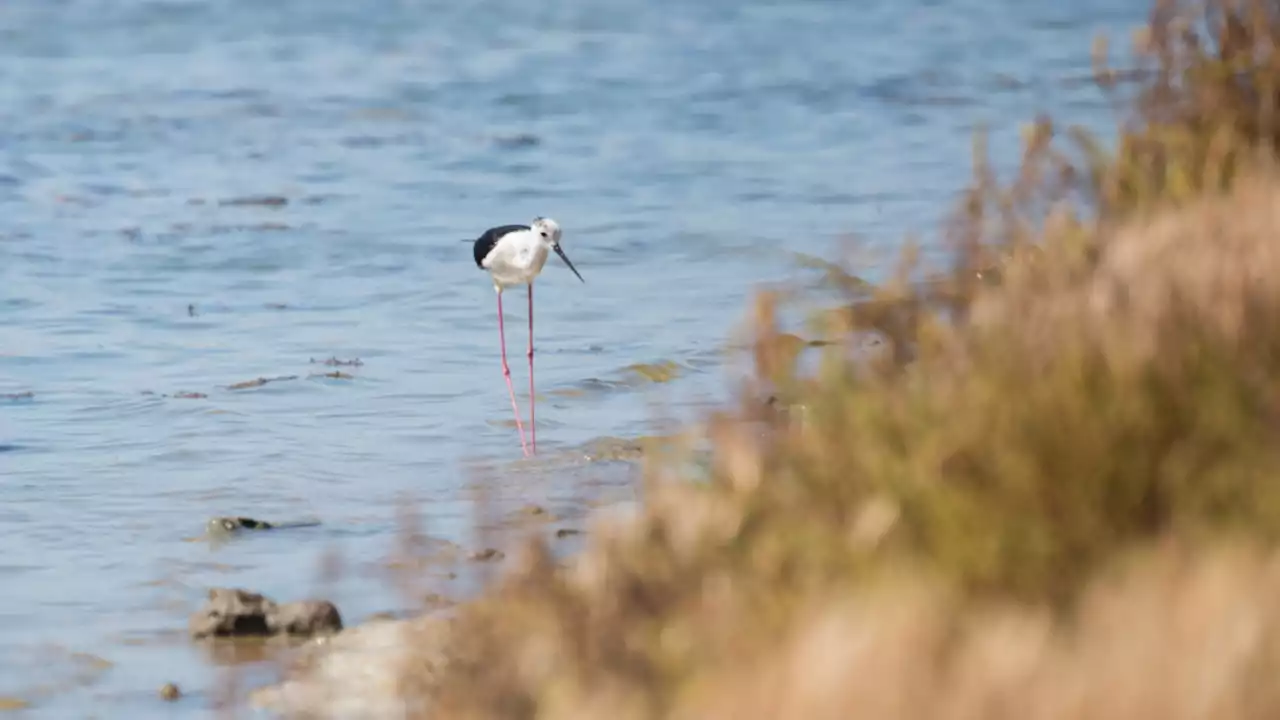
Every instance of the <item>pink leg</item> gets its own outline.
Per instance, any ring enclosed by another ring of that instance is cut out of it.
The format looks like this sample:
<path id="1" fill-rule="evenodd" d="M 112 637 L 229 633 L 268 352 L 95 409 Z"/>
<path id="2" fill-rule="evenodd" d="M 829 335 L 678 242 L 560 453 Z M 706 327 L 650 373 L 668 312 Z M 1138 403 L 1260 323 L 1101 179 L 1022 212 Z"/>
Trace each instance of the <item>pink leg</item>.
<path id="1" fill-rule="evenodd" d="M 502 293 L 498 292 L 497 296 L 498 310 L 498 321 L 500 333 L 500 342 L 503 373 L 508 387 L 514 415 L 520 435 L 522 450 L 527 457 L 529 452 L 525 442 L 523 429 L 514 394 L 510 371 L 505 350 L 505 336 L 502 306 Z"/>
<path id="2" fill-rule="evenodd" d="M 531 415 L 530 419 L 532 452 L 536 455 L 536 423 L 535 416 L 536 400 L 534 386 L 534 368 L 533 360 L 534 356 L 533 335 L 533 322 L 534 318 L 532 284 L 530 282 L 528 289 L 529 342 L 527 354 L 529 366 L 530 399 Z"/>

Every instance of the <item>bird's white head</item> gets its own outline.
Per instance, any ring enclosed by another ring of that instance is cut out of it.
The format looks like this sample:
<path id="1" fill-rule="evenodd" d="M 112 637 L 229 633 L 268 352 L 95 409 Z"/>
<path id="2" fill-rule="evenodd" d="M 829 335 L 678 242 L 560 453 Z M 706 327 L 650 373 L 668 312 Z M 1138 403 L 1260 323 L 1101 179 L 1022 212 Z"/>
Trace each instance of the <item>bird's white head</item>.
<path id="1" fill-rule="evenodd" d="M 542 217 L 537 217 L 532 221 L 531 228 L 544 240 L 554 247 L 559 245 L 561 238 L 561 229 L 557 222 L 550 218 Z"/>
<path id="2" fill-rule="evenodd" d="M 560 245 L 561 237 L 561 228 L 554 220 L 544 217 L 536 217 L 531 224 L 531 229 L 538 234 L 541 241 L 547 243 L 552 250 L 560 257 L 580 281 L 585 282 L 565 253 Z"/>

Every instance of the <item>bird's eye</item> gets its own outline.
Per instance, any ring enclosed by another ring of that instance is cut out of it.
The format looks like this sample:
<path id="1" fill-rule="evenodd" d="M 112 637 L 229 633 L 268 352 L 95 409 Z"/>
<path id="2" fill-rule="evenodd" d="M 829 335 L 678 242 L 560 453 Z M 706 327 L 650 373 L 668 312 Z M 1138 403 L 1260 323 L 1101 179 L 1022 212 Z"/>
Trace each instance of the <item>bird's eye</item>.
<path id="1" fill-rule="evenodd" d="M 545 238 L 549 236 L 548 235 L 547 232 L 543 231 L 542 233 L 541 231 L 541 237 Z"/>

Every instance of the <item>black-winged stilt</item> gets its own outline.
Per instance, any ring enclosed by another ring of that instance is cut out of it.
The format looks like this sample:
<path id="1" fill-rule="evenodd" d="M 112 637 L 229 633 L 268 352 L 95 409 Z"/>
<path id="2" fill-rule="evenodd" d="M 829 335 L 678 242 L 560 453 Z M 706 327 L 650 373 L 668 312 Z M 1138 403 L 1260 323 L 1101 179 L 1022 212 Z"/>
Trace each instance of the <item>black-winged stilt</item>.
<path id="1" fill-rule="evenodd" d="M 527 457 L 531 450 L 526 444 L 506 355 L 502 300 L 503 289 L 526 284 L 528 291 L 529 341 L 527 353 L 529 368 L 532 452 L 536 454 L 536 432 L 533 360 L 533 281 L 540 273 L 551 251 L 555 252 L 581 281 L 586 283 L 561 248 L 561 227 L 551 218 L 537 217 L 528 225 L 505 225 L 487 229 L 474 243 L 473 249 L 476 266 L 490 274 L 497 294 L 498 322 L 503 373 L 509 392 L 523 451 Z"/>

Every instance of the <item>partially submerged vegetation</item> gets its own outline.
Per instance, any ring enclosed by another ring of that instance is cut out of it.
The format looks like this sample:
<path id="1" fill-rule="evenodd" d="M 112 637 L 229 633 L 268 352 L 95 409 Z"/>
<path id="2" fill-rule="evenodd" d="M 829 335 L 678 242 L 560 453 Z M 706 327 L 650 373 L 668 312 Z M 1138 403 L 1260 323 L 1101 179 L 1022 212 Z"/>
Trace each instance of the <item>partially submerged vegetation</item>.
<path id="1" fill-rule="evenodd" d="M 768 293 L 759 296 L 752 322 L 754 371 L 736 406 L 709 419 L 710 460 L 704 477 L 647 453 L 645 499 L 634 521 L 597 527 L 572 567 L 558 565 L 540 540 L 484 597 L 459 607 L 446 641 L 426 637 L 405 665 L 399 691 L 410 707 L 439 718 L 832 717 L 1274 717 L 1280 706 L 1271 678 L 1280 668 L 1280 563 L 1266 559 L 1280 528 L 1280 178 L 1272 162 L 1280 131 L 1280 5 L 1272 0 L 1159 1 L 1138 41 L 1137 85 L 1120 87 L 1099 58 L 1097 77 L 1125 112 L 1114 152 L 1072 130 L 1065 146 L 1047 118 L 1032 126 L 1017 177 L 1000 184 L 979 157 L 975 182 L 950 228 L 954 266 L 919 283 L 920 267 L 907 261 L 899 281 L 880 287 L 837 276 L 850 299 L 815 322 L 825 342 L 814 348 L 779 328 L 777 303 Z M 818 354 L 817 372 L 800 373 L 800 352 Z M 869 332 L 886 351 L 867 357 L 860 344 Z"/>

